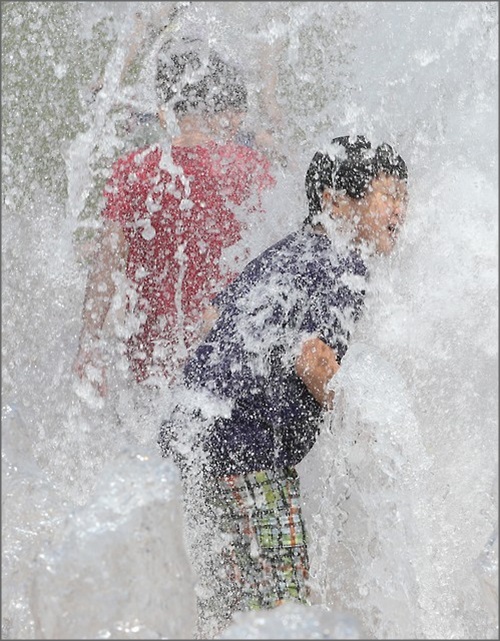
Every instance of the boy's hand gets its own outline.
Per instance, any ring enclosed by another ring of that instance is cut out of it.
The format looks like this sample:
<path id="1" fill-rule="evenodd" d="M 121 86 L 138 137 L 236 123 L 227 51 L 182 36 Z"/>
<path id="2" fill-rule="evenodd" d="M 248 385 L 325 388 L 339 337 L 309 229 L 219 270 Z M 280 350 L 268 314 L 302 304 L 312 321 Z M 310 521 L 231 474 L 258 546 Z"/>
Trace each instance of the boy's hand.
<path id="1" fill-rule="evenodd" d="M 101 397 L 105 397 L 108 392 L 106 369 L 102 353 L 98 347 L 86 348 L 81 347 L 73 364 L 73 372 L 82 380 L 88 381 Z"/>
<path id="2" fill-rule="evenodd" d="M 296 361 L 295 368 L 297 375 L 299 376 L 315 399 L 324 407 L 328 409 L 332 409 L 333 405 L 334 392 L 326 388 L 332 377 L 336 374 L 340 367 L 338 363 L 335 351 L 319 338 L 312 338 L 307 340 L 303 343 L 301 351 Z"/>

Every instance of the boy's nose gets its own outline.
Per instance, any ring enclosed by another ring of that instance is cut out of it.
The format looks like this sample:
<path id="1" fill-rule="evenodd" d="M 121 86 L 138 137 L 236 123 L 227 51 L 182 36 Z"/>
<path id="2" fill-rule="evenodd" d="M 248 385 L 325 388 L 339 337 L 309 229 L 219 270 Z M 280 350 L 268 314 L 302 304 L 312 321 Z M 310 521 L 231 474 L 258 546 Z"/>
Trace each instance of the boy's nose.
<path id="1" fill-rule="evenodd" d="M 397 201 L 394 205 L 393 212 L 393 214 L 397 219 L 399 223 L 402 223 L 405 217 L 406 211 L 406 205 L 405 203 L 401 201 Z"/>

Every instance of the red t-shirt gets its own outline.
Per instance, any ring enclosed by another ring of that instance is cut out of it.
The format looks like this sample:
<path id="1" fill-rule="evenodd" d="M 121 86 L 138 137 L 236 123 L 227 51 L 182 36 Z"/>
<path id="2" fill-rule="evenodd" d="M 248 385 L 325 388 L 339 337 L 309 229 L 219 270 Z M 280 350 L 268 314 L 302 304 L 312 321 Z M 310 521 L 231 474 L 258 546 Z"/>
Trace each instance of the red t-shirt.
<path id="1" fill-rule="evenodd" d="M 122 224 L 129 245 L 127 275 L 133 285 L 129 302 L 131 314 L 131 336 L 127 343 L 128 356 L 137 379 L 141 381 L 151 375 L 166 374 L 172 371 L 173 359 L 186 357 L 186 351 L 198 336 L 203 309 L 220 289 L 230 282 L 235 275 L 221 259 L 222 251 L 240 240 L 242 224 L 235 214 L 235 207 L 244 214 L 261 212 L 260 197 L 262 190 L 273 185 L 269 161 L 259 152 L 248 147 L 229 143 L 222 145 L 214 142 L 203 146 L 187 147 L 173 147 L 164 153 L 159 145 L 135 151 L 117 160 L 104 192 L 106 202 L 103 212 L 104 217 Z"/>

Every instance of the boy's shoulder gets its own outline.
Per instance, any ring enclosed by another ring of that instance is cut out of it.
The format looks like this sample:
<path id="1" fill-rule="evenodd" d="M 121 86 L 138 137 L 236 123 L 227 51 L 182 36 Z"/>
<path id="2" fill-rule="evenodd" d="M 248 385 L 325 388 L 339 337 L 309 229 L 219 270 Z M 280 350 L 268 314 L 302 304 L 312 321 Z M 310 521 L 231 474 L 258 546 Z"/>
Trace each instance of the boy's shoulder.
<path id="1" fill-rule="evenodd" d="M 331 247 L 328 238 L 315 233 L 306 228 L 301 228 L 289 234 L 270 246 L 248 264 L 237 280 L 252 282 L 282 281 L 293 280 L 298 275 L 309 273 L 315 269 L 326 269 L 330 264 L 328 259 Z"/>
<path id="2" fill-rule="evenodd" d="M 129 150 L 118 157 L 113 164 L 112 173 L 116 176 L 127 176 L 139 172 L 149 172 L 158 167 L 161 157 L 161 151 L 159 145 L 152 145 L 152 146 L 136 148 L 132 150 Z"/>
<path id="3" fill-rule="evenodd" d="M 328 236 L 314 232 L 311 228 L 304 226 L 284 237 L 266 250 L 263 255 L 268 254 L 274 258 L 280 255 L 285 261 L 290 262 L 290 267 L 300 268 L 301 265 L 312 263 L 320 263 L 324 262 L 326 257 L 333 258 L 332 249 L 332 245 Z"/>

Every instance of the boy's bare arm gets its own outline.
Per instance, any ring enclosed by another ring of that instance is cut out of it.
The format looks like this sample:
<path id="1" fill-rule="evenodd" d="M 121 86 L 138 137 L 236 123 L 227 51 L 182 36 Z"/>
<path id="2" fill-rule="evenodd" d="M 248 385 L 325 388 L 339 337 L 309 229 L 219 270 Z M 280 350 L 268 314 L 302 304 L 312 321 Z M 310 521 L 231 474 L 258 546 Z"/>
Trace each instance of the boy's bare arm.
<path id="1" fill-rule="evenodd" d="M 303 343 L 301 351 L 296 361 L 295 367 L 297 375 L 299 376 L 315 399 L 324 407 L 331 410 L 333 406 L 334 391 L 327 389 L 328 384 L 331 379 L 336 373 L 340 367 L 337 360 L 335 351 L 319 338 L 312 338 L 307 340 Z"/>
<path id="2" fill-rule="evenodd" d="M 205 337 L 212 328 L 219 316 L 219 312 L 216 306 L 210 304 L 204 309 L 202 316 L 202 327 L 200 333 L 201 338 Z"/>
<path id="3" fill-rule="evenodd" d="M 87 281 L 82 314 L 82 327 L 80 336 L 78 353 L 74 365 L 74 371 L 82 378 L 88 375 L 87 366 L 91 365 L 102 368 L 96 361 L 98 357 L 98 343 L 102 329 L 111 305 L 112 299 L 116 290 L 116 286 L 113 276 L 117 271 L 124 271 L 128 250 L 128 244 L 121 225 L 113 221 L 105 221 L 97 247 L 92 266 Z M 105 394 L 105 383 L 101 375 L 101 380 L 97 380 L 95 385 L 101 394 Z"/>

